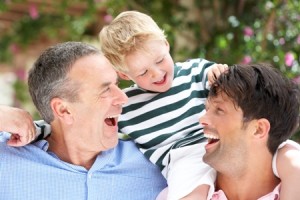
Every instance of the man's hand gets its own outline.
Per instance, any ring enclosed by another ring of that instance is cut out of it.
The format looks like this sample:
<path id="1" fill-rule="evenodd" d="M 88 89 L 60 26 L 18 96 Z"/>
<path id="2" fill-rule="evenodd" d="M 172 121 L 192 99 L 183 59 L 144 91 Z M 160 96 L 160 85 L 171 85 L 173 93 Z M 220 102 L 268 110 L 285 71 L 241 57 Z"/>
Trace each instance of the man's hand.
<path id="1" fill-rule="evenodd" d="M 36 129 L 33 123 L 33 120 L 31 116 L 27 111 L 17 108 L 15 108 L 7 106 L 0 105 L 0 131 L 4 131 L 12 133 L 12 135 L 10 139 L 7 143 L 8 145 L 13 146 L 23 146 L 31 142 L 35 137 L 36 133 Z"/>
<path id="2" fill-rule="evenodd" d="M 228 65 L 226 64 L 215 64 L 213 65 L 212 65 L 210 69 L 207 73 L 208 80 L 210 87 L 214 82 L 220 75 L 222 73 L 228 69 Z"/>

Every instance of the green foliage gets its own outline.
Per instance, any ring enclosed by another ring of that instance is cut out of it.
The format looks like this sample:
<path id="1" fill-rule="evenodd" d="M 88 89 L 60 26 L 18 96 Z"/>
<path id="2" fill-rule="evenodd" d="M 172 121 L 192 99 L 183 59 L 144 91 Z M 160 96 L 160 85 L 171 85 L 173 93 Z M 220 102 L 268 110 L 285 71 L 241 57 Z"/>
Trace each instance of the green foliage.
<path id="1" fill-rule="evenodd" d="M 83 40 L 84 38 L 95 37 L 87 34 L 88 26 L 95 21 L 96 9 L 100 5 L 95 5 L 94 1 L 89 0 L 84 2 L 80 1 L 63 0 L 54 2 L 52 6 L 53 12 L 48 12 L 49 5 L 45 2 L 36 7 L 38 14 L 37 18 L 29 15 L 25 15 L 20 20 L 16 21 L 8 31 L 4 33 L 0 33 L 0 62 L 8 62 L 12 57 L 14 52 L 10 51 L 10 45 L 15 44 L 22 48 L 26 48 L 31 43 L 40 39 L 40 38 L 55 39 L 59 38 L 60 41 L 77 40 Z M 78 15 L 73 15 L 66 13 L 69 6 L 78 3 L 76 2 L 81 2 L 80 6 L 86 7 L 83 13 Z M 0 12 L 6 12 L 10 4 L 5 1 L 0 1 Z M 25 0 L 20 0 L 16 2 L 28 2 Z M 30 13 L 30 8 L 28 12 Z"/>

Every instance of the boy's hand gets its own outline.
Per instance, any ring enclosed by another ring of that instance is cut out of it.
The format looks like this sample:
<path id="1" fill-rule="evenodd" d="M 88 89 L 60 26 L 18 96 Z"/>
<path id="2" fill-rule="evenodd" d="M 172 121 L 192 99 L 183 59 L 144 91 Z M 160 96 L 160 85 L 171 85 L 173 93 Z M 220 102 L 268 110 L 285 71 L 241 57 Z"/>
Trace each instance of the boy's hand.
<path id="1" fill-rule="evenodd" d="M 0 105 L 0 131 L 4 131 L 12 133 L 11 137 L 8 141 L 7 144 L 11 146 L 23 146 L 31 142 L 35 137 L 36 133 L 36 129 L 33 123 L 33 120 L 31 116 L 27 111 L 17 108 L 15 108 L 7 106 Z"/>
<path id="2" fill-rule="evenodd" d="M 215 80 L 219 77 L 219 75 L 228 69 L 228 65 L 226 64 L 214 64 L 214 66 L 213 64 L 207 74 L 209 85 L 213 84 Z"/>

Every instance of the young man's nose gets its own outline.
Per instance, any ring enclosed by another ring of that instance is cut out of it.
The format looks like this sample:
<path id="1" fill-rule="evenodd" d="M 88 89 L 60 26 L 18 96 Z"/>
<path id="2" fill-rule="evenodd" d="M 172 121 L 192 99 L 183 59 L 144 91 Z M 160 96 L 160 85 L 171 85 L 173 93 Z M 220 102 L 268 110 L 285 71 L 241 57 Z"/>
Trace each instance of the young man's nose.
<path id="1" fill-rule="evenodd" d="M 206 119 L 206 114 L 205 114 L 199 118 L 199 123 L 204 126 L 207 126 L 209 124 L 207 118 Z"/>

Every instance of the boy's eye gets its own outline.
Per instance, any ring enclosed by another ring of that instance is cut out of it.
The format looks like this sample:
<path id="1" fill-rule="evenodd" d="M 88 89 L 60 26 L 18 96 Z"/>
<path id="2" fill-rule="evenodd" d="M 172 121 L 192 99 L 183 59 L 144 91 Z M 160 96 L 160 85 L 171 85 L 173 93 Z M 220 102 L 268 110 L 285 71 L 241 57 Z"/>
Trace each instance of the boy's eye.
<path id="1" fill-rule="evenodd" d="M 144 72 L 139 75 L 142 76 L 146 75 L 147 71 L 148 70 L 144 71 Z"/>
<path id="2" fill-rule="evenodd" d="M 164 58 L 163 58 L 156 63 L 157 64 L 159 64 L 163 62 Z"/>

